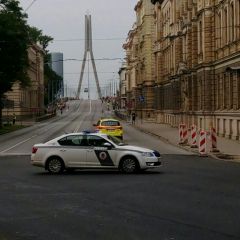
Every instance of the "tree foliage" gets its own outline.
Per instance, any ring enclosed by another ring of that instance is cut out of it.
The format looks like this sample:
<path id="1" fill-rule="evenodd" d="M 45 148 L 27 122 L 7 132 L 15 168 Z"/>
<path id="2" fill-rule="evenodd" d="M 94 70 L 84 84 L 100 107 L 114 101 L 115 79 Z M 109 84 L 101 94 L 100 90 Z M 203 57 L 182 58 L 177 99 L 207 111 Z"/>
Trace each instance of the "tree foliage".
<path id="1" fill-rule="evenodd" d="M 26 20 L 28 15 L 22 13 L 22 9 L 18 5 L 18 1 L 10 0 L 0 0 L 0 60 L 0 82 L 1 86 L 0 91 L 0 97 L 3 97 L 4 93 L 12 90 L 12 85 L 17 81 L 19 81 L 21 85 L 25 86 L 29 84 L 28 69 L 29 65 L 28 56 L 28 48 L 29 40 L 28 31 L 29 27 Z"/>
<path id="2" fill-rule="evenodd" d="M 0 87 L 0 128 L 2 128 L 2 117 L 3 101 L 6 93 L 12 90 L 13 85 L 17 82 L 24 88 L 30 85 L 30 79 L 28 74 L 29 64 L 28 51 L 28 47 L 30 44 L 39 42 L 42 46 L 45 51 L 49 43 L 54 38 L 42 34 L 42 31 L 34 27 L 30 27 L 27 23 L 27 15 L 19 5 L 19 1 L 15 0 L 0 0 Z"/>
<path id="3" fill-rule="evenodd" d="M 30 41 L 35 43 L 39 42 L 42 46 L 45 51 L 48 46 L 49 42 L 50 42 L 54 39 L 52 37 L 45 35 L 43 35 L 42 30 L 40 30 L 35 27 L 30 27 L 29 30 L 29 35 Z"/>

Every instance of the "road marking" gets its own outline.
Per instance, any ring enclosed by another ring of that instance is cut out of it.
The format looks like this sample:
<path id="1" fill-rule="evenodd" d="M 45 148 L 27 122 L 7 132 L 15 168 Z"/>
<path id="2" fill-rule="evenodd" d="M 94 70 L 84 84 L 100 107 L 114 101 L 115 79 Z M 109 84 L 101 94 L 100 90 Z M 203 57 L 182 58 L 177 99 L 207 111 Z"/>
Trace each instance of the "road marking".
<path id="1" fill-rule="evenodd" d="M 13 155 L 11 154 L 13 153 L 4 153 L 26 142 L 38 136 L 59 125 L 60 124 L 62 123 L 60 122 L 57 123 L 42 131 L 34 135 L 29 138 L 22 141 L 17 144 L 10 147 L 11 148 L 6 149 L 1 152 L 0 151 L 0 156 Z M 90 101 L 90 108 L 88 113 L 87 113 L 76 127 L 74 131 L 74 132 L 78 132 L 78 131 L 82 124 L 86 116 L 90 114 L 91 112 L 91 99 Z M 82 102 L 80 102 L 80 104 L 78 106 L 76 113 L 80 111 L 80 108 L 79 107 Z M 14 155 L 21 155 L 21 153 L 16 153 L 18 154 L 13 154 Z M 70 114 L 67 118 L 67 119 L 71 117 Z M 26 155 L 24 152 L 23 156 L 24 155 Z M 32 154 L 27 154 L 27 155 L 31 155 Z"/>
<path id="2" fill-rule="evenodd" d="M 1 157 L 4 156 L 31 156 L 31 153 L 2 153 L 1 151 L 0 155 Z"/>
<path id="3" fill-rule="evenodd" d="M 17 144 L 5 150 L 0 153 L 1 154 L 19 145 L 32 139 L 32 138 L 33 137 L 29 138 L 21 142 L 20 142 Z"/>
<path id="4" fill-rule="evenodd" d="M 83 118 L 80 122 L 76 127 L 73 132 L 75 133 L 78 132 L 78 131 L 80 128 L 84 120 L 91 112 L 91 100 L 89 100 L 90 102 L 90 106 L 89 111 Z"/>

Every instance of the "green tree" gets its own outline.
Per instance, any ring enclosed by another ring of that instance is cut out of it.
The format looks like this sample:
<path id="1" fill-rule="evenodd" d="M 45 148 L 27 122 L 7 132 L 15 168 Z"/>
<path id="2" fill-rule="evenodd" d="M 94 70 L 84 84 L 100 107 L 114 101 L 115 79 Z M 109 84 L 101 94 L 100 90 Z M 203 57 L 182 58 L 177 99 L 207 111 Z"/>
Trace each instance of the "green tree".
<path id="1" fill-rule="evenodd" d="M 0 0 L 0 86 L 1 84 L 0 93 L 0 128 L 2 128 L 2 115 L 3 103 L 5 96 L 6 92 L 11 91 L 12 87 L 15 82 L 19 82 L 22 87 L 26 87 L 30 84 L 30 80 L 28 74 L 28 69 L 29 65 L 28 54 L 29 34 L 28 33 L 29 27 L 26 20 L 28 16 L 24 13 L 23 13 L 18 1 L 12 0 Z"/>
<path id="2" fill-rule="evenodd" d="M 52 37 L 42 34 L 42 30 L 40 30 L 35 27 L 30 27 L 27 23 L 27 14 L 23 13 L 23 9 L 19 5 L 19 1 L 13 0 L 0 0 L 0 86 L 1 84 L 0 93 L 0 130 L 2 127 L 2 115 L 3 103 L 5 99 L 5 94 L 12 90 L 14 83 L 18 82 L 22 88 L 30 86 L 30 79 L 28 73 L 29 65 L 28 50 L 28 46 L 34 43 L 40 43 L 45 51 L 49 44 L 53 39 Z M 50 61 L 48 57 L 44 59 L 45 64 L 49 68 L 46 64 Z"/>
<path id="3" fill-rule="evenodd" d="M 42 30 L 40 30 L 35 27 L 30 27 L 29 30 L 29 35 L 30 41 L 35 43 L 39 42 L 42 46 L 45 51 L 47 51 L 46 49 L 48 46 L 49 42 L 50 42 L 54 39 L 51 36 L 43 35 Z"/>

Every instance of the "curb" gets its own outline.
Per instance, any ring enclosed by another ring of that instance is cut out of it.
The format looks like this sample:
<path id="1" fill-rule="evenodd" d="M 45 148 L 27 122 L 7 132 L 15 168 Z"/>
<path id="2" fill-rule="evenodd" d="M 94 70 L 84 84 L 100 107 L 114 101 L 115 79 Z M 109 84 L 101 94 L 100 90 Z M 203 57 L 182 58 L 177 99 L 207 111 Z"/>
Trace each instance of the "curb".
<path id="1" fill-rule="evenodd" d="M 199 151 L 195 149 L 191 148 L 191 146 L 189 145 L 182 145 L 174 141 L 172 141 L 166 138 L 143 129 L 135 125 L 131 125 L 140 131 L 148 134 L 164 141 L 170 144 L 178 147 L 189 152 L 193 152 L 193 153 L 202 157 L 210 157 L 218 160 L 232 162 L 236 162 L 240 163 L 240 156 L 230 155 L 219 152 L 214 154 L 215 153 L 205 153 L 207 154 L 203 156 L 199 155 Z"/>

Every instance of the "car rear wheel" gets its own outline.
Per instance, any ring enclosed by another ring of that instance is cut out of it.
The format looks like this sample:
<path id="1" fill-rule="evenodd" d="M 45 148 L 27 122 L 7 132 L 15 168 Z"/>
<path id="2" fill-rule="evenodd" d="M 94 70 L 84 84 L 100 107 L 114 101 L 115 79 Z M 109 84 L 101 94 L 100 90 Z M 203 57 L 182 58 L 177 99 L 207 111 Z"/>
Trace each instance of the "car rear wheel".
<path id="1" fill-rule="evenodd" d="M 55 174 L 62 173 L 64 169 L 64 165 L 62 160 L 60 158 L 56 157 L 52 158 L 50 158 L 47 163 L 47 170 L 51 173 Z"/>
<path id="2" fill-rule="evenodd" d="M 139 167 L 139 165 L 136 159 L 132 157 L 127 157 L 123 159 L 121 166 L 121 168 L 124 173 L 134 173 L 138 171 Z"/>

